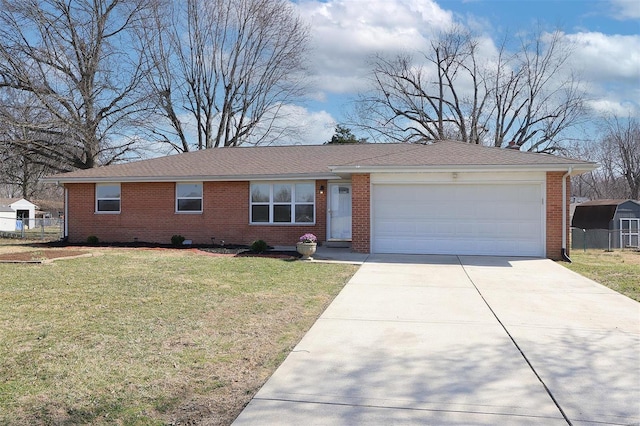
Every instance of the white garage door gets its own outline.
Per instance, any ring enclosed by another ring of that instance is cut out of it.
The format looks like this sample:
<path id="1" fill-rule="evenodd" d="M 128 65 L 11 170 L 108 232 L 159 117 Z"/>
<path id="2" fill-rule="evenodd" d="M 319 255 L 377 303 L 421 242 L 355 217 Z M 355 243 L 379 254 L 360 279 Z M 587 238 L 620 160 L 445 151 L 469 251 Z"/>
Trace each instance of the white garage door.
<path id="1" fill-rule="evenodd" d="M 544 246 L 542 184 L 441 184 L 437 185 L 421 184 L 374 184 L 373 189 L 372 216 L 372 252 L 378 253 L 453 254 L 470 254 L 524 256 L 544 256 Z"/>

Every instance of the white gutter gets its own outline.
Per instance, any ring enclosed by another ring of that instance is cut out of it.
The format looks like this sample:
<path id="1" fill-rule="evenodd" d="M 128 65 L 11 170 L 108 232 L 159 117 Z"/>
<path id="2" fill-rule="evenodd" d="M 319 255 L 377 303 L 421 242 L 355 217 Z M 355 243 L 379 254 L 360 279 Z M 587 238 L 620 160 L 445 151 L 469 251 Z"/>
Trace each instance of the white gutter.
<path id="1" fill-rule="evenodd" d="M 591 171 L 597 168 L 597 164 L 593 163 L 579 164 L 566 164 L 513 165 L 436 165 L 414 166 L 361 166 L 357 165 L 341 166 L 329 166 L 329 170 L 335 173 L 374 173 L 378 172 L 395 173 L 414 173 L 437 172 L 476 172 L 499 171 L 516 171 L 520 172 L 531 171 L 566 171 L 568 166 L 572 172 L 577 171 L 586 172 Z"/>
<path id="2" fill-rule="evenodd" d="M 40 181 L 44 183 L 54 183 L 58 184 L 73 183 L 112 183 L 135 182 L 195 182 L 199 181 L 206 182 L 250 181 L 289 181 L 294 180 L 298 181 L 303 180 L 336 180 L 341 178 L 337 175 L 332 173 L 326 174 L 312 174 L 308 175 L 304 174 L 278 175 L 257 175 L 201 176 L 132 176 L 86 177 L 66 177 L 63 175 L 57 175 L 50 177 L 41 178 Z"/>
<path id="3" fill-rule="evenodd" d="M 570 258 L 567 254 L 567 207 L 566 203 L 567 195 L 567 179 L 571 174 L 573 170 L 573 166 L 570 166 L 567 172 L 563 175 L 562 180 L 562 247 L 561 252 L 562 258 L 566 261 L 570 263 L 572 262 Z"/>

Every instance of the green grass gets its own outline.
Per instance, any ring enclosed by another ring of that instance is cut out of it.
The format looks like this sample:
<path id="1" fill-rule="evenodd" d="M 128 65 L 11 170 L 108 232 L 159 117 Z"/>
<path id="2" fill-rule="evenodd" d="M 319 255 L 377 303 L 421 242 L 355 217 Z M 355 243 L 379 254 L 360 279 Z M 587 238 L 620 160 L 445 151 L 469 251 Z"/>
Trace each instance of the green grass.
<path id="1" fill-rule="evenodd" d="M 0 264 L 0 424 L 135 424 L 198 423 L 205 419 L 212 424 L 228 424 L 280 363 L 355 271 L 356 266 L 283 261 L 278 259 L 213 257 L 179 251 L 128 250 L 104 249 L 101 256 L 60 261 L 44 265 Z"/>
<path id="2" fill-rule="evenodd" d="M 629 250 L 608 252 L 601 250 L 588 250 L 585 252 L 581 250 L 575 250 L 571 252 L 572 264 L 562 264 L 566 267 L 606 286 L 637 301 L 640 301 L 640 252 Z"/>

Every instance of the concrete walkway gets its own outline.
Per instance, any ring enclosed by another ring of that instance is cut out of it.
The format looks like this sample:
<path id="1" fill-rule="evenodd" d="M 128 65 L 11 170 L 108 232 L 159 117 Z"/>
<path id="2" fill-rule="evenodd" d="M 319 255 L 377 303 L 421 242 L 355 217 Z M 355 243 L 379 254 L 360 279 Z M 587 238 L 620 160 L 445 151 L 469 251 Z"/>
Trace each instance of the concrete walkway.
<path id="1" fill-rule="evenodd" d="M 259 425 L 462 424 L 483 425 L 508 424 L 580 425 L 640 423 L 640 304 L 545 259 L 483 257 L 371 255 L 365 263 L 236 420 L 234 425 Z"/>

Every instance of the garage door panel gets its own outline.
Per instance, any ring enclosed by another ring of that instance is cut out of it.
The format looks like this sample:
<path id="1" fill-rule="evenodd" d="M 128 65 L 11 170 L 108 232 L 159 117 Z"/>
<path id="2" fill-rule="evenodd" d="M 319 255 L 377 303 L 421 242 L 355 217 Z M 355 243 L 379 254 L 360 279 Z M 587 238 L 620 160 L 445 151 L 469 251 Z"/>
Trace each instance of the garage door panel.
<path id="1" fill-rule="evenodd" d="M 372 233 L 372 248 L 376 253 L 470 254 L 544 256 L 543 236 L 542 184 L 527 184 L 471 185 L 467 184 L 437 185 L 377 184 L 373 186 Z"/>

